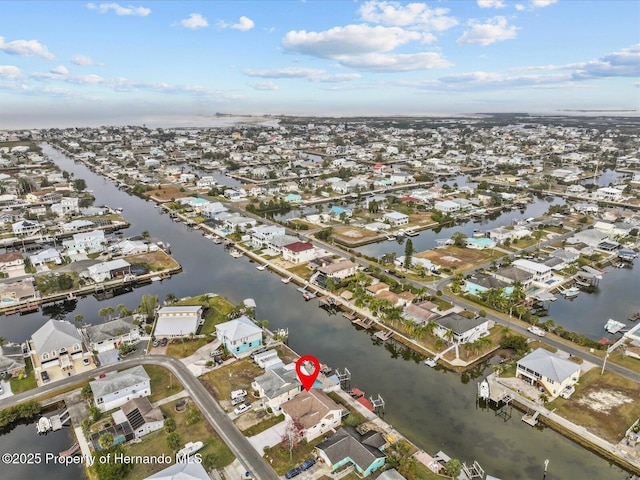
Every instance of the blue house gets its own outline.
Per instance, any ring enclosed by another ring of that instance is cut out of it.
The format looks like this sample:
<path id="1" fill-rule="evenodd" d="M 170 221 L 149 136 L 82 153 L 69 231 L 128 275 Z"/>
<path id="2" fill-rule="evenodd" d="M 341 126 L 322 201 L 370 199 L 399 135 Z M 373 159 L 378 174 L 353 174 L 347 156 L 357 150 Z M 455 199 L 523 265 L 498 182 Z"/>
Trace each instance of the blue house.
<path id="1" fill-rule="evenodd" d="M 218 340 L 235 356 L 240 356 L 244 353 L 256 349 L 262 345 L 262 329 L 255 325 L 253 321 L 244 315 L 236 319 L 217 325 L 216 330 Z"/>
<path id="2" fill-rule="evenodd" d="M 360 477 L 365 477 L 377 470 L 385 464 L 386 455 L 382 451 L 387 442 L 382 434 L 376 431 L 370 431 L 361 436 L 353 427 L 341 427 L 336 433 L 316 447 L 319 455 L 334 471 L 346 464 L 352 463 Z"/>
<path id="3" fill-rule="evenodd" d="M 479 273 L 476 273 L 465 280 L 464 292 L 478 296 L 483 292 L 487 291 L 491 289 L 495 289 L 502 288 L 507 296 L 513 292 L 513 287 L 506 282 L 491 276 Z"/>

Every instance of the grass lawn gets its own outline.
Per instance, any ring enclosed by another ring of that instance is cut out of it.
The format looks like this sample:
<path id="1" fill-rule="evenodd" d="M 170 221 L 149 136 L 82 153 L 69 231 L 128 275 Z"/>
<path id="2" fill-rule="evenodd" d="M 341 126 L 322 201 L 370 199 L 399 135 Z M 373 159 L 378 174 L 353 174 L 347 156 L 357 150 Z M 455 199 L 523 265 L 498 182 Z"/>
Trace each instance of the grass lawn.
<path id="1" fill-rule="evenodd" d="M 615 349 L 609 356 L 608 361 L 619 365 L 629 369 L 636 372 L 636 373 L 640 373 L 640 360 L 624 355 L 620 349 Z M 603 359 L 605 355 L 605 351 L 601 350 L 597 350 L 593 353 Z"/>
<path id="2" fill-rule="evenodd" d="M 235 309 L 234 308 L 233 304 L 223 297 L 218 295 L 213 296 L 201 295 L 200 296 L 184 299 L 172 304 L 173 306 L 190 305 L 201 305 L 208 308 L 205 314 L 205 322 L 200 331 L 201 334 L 206 334 L 215 332 L 215 325 L 228 321 L 228 314 Z"/>
<path id="3" fill-rule="evenodd" d="M 640 385 L 630 380 L 610 372 L 600 375 L 600 368 L 595 368 L 584 374 L 576 386 L 576 390 L 570 399 L 566 400 L 559 398 L 548 404 L 547 408 L 556 409 L 556 413 L 604 438 L 610 442 L 617 443 L 634 421 L 640 417 L 640 404 L 637 400 L 640 396 Z"/>
<path id="4" fill-rule="evenodd" d="M 276 416 L 272 416 L 242 431 L 245 436 L 249 437 L 254 436 L 284 421 L 284 414 Z"/>
<path id="5" fill-rule="evenodd" d="M 160 271 L 180 267 L 177 262 L 164 252 L 159 250 L 160 251 L 145 253 L 146 254 L 134 255 L 125 257 L 126 261 L 132 264 L 144 264 L 148 266 L 151 271 Z"/>
<path id="6" fill-rule="evenodd" d="M 25 369 L 22 375 L 19 376 L 10 380 L 11 389 L 14 394 L 20 393 L 36 388 L 37 384 L 31 360 L 30 358 L 25 358 Z"/>
<path id="7" fill-rule="evenodd" d="M 183 390 L 182 386 L 172 375 L 168 370 L 158 366 L 153 366 L 145 365 L 145 369 L 150 378 L 151 394 L 148 398 L 152 403 L 161 399 L 177 393 Z"/>
<path id="8" fill-rule="evenodd" d="M 173 404 L 168 404 L 161 407 L 165 418 L 172 417 L 176 423 L 176 431 L 181 437 L 182 447 L 186 442 L 204 441 L 205 447 L 198 452 L 203 458 L 212 453 L 216 458 L 215 467 L 220 468 L 230 464 L 235 457 L 225 444 L 217 435 L 207 421 L 202 418 L 195 423 L 188 426 L 185 413 L 176 413 Z M 137 455 L 148 456 L 165 454 L 174 457 L 176 452 L 170 449 L 166 444 L 167 433 L 163 430 L 159 430 L 144 437 L 140 443 L 129 443 L 126 447 L 126 456 L 132 456 Z M 127 477 L 132 478 L 144 478 L 165 468 L 170 465 L 146 464 L 136 464 Z"/>
<path id="9" fill-rule="evenodd" d="M 208 343 L 206 338 L 195 338 L 191 340 L 187 338 L 182 342 L 178 341 L 175 343 L 170 343 L 167 347 L 166 354 L 175 358 L 184 358 L 189 356 L 200 348 Z"/>
<path id="10" fill-rule="evenodd" d="M 313 271 L 308 268 L 307 264 L 303 264 L 305 265 L 298 265 L 288 269 L 291 273 L 307 280 L 310 278 L 313 273 Z"/>
<path id="11" fill-rule="evenodd" d="M 285 364 L 289 363 L 296 362 L 299 356 L 288 347 L 285 345 L 278 345 L 276 348 L 279 357 Z"/>
<path id="12" fill-rule="evenodd" d="M 309 443 L 301 442 L 293 449 L 291 457 L 289 451 L 279 444 L 273 447 L 264 449 L 265 452 L 264 459 L 268 462 L 278 475 L 283 475 L 289 470 L 299 465 L 308 459 L 312 457 L 312 453 L 316 445 L 322 442 L 323 437 L 321 436 Z"/>
<path id="13" fill-rule="evenodd" d="M 214 395 L 218 400 L 225 399 L 229 399 L 231 391 L 239 389 L 244 389 L 249 393 L 252 391 L 251 384 L 255 378 L 263 373 L 262 369 L 252 362 L 250 358 L 246 358 L 232 363 L 229 365 L 211 372 L 201 377 L 201 380 Z"/>
<path id="14" fill-rule="evenodd" d="M 355 409 L 351 404 L 346 402 L 341 396 L 334 392 L 329 392 L 328 395 L 332 400 L 348 409 L 350 413 L 343 421 L 343 425 L 351 426 L 355 427 L 365 422 L 366 418 Z"/>

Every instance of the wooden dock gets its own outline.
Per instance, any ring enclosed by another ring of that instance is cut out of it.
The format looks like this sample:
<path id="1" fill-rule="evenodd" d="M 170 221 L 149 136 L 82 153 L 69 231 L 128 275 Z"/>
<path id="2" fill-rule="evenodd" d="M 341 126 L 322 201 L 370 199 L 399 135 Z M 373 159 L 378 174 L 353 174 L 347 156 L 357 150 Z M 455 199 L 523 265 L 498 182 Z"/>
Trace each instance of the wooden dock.
<path id="1" fill-rule="evenodd" d="M 353 324 L 361 327 L 368 330 L 369 329 L 374 325 L 374 321 L 370 319 L 355 317 L 352 321 Z"/>
<path id="2" fill-rule="evenodd" d="M 384 330 L 386 331 L 379 331 L 375 333 L 375 337 L 383 341 L 383 342 L 388 340 L 392 337 L 393 333 L 389 330 Z"/>
<path id="3" fill-rule="evenodd" d="M 353 322 L 356 318 L 357 317 L 354 311 L 351 312 L 343 312 L 342 315 L 349 320 Z"/>
<path id="4" fill-rule="evenodd" d="M 529 425 L 533 427 L 537 425 L 538 421 L 537 419 L 540 413 L 539 411 L 535 411 L 535 413 L 531 414 L 527 414 L 523 415 L 522 420 L 523 421 Z"/>

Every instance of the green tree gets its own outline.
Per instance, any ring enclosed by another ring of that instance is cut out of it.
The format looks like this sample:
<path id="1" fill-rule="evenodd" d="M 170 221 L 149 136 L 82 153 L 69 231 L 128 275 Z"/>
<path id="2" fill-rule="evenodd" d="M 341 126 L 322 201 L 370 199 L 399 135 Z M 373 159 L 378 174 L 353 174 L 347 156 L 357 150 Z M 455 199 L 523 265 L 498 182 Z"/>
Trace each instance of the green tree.
<path id="1" fill-rule="evenodd" d="M 214 469 L 218 466 L 218 458 L 216 454 L 214 453 L 209 453 L 204 456 L 202 464 L 206 471 L 210 471 Z"/>
<path id="2" fill-rule="evenodd" d="M 175 303 L 178 299 L 176 295 L 173 293 L 168 293 L 165 295 L 164 302 L 166 304 L 171 304 Z"/>
<path id="3" fill-rule="evenodd" d="M 171 450 L 176 451 L 182 446 L 182 440 L 180 436 L 177 432 L 173 432 L 167 435 L 166 439 L 166 443 L 167 445 Z"/>
<path id="4" fill-rule="evenodd" d="M 413 244 L 411 239 L 408 239 L 405 245 L 404 255 L 405 255 L 404 267 L 408 269 L 411 267 L 412 263 L 412 256 L 414 252 L 414 249 Z"/>
<path id="5" fill-rule="evenodd" d="M 460 248 L 465 247 L 467 235 L 462 232 L 456 232 L 451 236 L 451 240 L 453 240 L 455 246 Z"/>
<path id="6" fill-rule="evenodd" d="M 117 445 L 106 450 L 102 450 L 93 454 L 95 461 L 92 467 L 91 467 L 96 474 L 99 480 L 123 480 L 133 468 L 135 464 L 124 462 L 118 462 L 114 461 L 115 455 L 122 455 L 126 454 L 122 445 Z"/>
<path id="7" fill-rule="evenodd" d="M 445 466 L 445 470 L 447 474 L 452 478 L 457 479 L 460 475 L 462 471 L 462 465 L 458 459 L 453 458 L 446 462 Z"/>
<path id="8" fill-rule="evenodd" d="M 155 312 L 158 305 L 158 297 L 154 295 L 144 294 L 141 299 L 141 302 L 138 308 L 138 312 L 146 315 L 147 323 L 151 323 L 155 315 Z"/>
<path id="9" fill-rule="evenodd" d="M 109 306 L 107 307 L 101 308 L 98 313 L 100 314 L 98 315 L 106 319 L 111 320 L 111 317 L 114 312 L 115 311 L 113 307 Z"/>
<path id="10" fill-rule="evenodd" d="M 171 417 L 170 417 L 166 419 L 165 418 L 164 427 L 165 432 L 170 433 L 174 432 L 176 429 L 176 424 L 175 420 Z"/>
<path id="11" fill-rule="evenodd" d="M 107 432 L 106 432 L 99 437 L 99 444 L 102 449 L 107 449 L 113 445 L 114 438 L 112 434 Z"/>
<path id="12" fill-rule="evenodd" d="M 121 318 L 129 316 L 132 312 L 123 304 L 118 304 L 115 308 Z"/>
<path id="13" fill-rule="evenodd" d="M 79 192 L 84 192 L 82 191 L 86 190 L 87 185 L 85 180 L 83 179 L 77 179 L 73 181 L 74 189 Z"/>
<path id="14" fill-rule="evenodd" d="M 79 314 L 77 314 L 74 316 L 74 320 L 78 323 L 80 323 L 82 322 L 84 318 L 83 315 Z"/>
<path id="15" fill-rule="evenodd" d="M 89 401 L 93 396 L 93 393 L 89 384 L 86 384 L 81 390 L 81 395 L 82 399 Z"/>

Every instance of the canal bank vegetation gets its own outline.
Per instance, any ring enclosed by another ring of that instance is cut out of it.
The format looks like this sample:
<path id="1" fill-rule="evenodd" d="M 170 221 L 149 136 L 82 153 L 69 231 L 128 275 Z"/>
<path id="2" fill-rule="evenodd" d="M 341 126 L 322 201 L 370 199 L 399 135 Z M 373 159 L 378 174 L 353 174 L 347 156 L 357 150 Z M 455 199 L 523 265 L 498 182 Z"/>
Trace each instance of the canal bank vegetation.
<path id="1" fill-rule="evenodd" d="M 24 422 L 28 422 L 34 419 L 42 410 L 41 404 L 35 401 L 29 401 L 0 410 L 0 432 L 6 433 L 6 432 L 14 427 L 16 423 Z"/>
<path id="2" fill-rule="evenodd" d="M 164 300 L 172 306 L 180 306 L 199 305 L 204 307 L 204 323 L 200 330 L 200 334 L 211 334 L 215 332 L 215 325 L 228 321 L 229 317 L 236 309 L 233 304 L 223 297 L 216 294 L 204 294 L 174 301 Z"/>
<path id="3" fill-rule="evenodd" d="M 133 265 L 142 265 L 146 267 L 148 271 L 155 272 L 167 270 L 174 270 L 180 268 L 180 264 L 162 250 L 156 250 L 158 251 L 135 255 L 125 257 L 126 261 Z"/>

